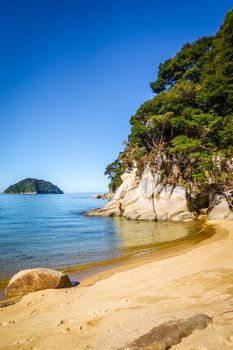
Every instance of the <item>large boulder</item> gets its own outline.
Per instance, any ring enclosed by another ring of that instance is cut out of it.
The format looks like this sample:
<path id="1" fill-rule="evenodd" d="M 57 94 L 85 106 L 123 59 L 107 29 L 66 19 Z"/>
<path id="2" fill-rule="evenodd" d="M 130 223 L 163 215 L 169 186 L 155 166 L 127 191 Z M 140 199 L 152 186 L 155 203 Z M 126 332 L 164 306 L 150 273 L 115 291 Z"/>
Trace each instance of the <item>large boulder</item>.
<path id="1" fill-rule="evenodd" d="M 189 210 L 186 190 L 183 187 L 179 186 L 164 185 L 161 180 L 162 178 L 162 174 L 158 172 L 155 174 L 148 169 L 145 170 L 139 182 L 136 177 L 136 168 L 133 171 L 124 173 L 122 176 L 122 183 L 116 192 L 112 200 L 107 205 L 102 208 L 93 210 L 86 213 L 86 215 L 93 216 L 122 216 L 128 219 L 145 220 L 157 220 L 186 221 L 190 221 L 194 219 L 193 214 Z"/>
<path id="2" fill-rule="evenodd" d="M 5 291 L 5 295 L 8 297 L 12 297 L 24 295 L 33 292 L 40 290 L 46 289 L 67 288 L 73 286 L 68 276 L 60 272 L 54 270 L 42 268 L 37 268 L 35 269 L 31 269 L 23 270 L 14 275 L 11 279 Z"/>

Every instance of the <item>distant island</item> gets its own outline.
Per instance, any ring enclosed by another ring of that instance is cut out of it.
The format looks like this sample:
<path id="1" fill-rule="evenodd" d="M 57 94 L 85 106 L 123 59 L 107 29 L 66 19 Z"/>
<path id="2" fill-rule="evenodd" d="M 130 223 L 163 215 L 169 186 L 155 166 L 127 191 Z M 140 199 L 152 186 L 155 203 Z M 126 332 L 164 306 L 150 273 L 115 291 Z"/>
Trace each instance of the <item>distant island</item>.
<path id="1" fill-rule="evenodd" d="M 56 186 L 49 182 L 44 180 L 40 180 L 32 178 L 27 178 L 23 180 L 22 180 L 15 184 L 8 187 L 4 192 L 6 194 L 63 194 L 63 191 Z"/>

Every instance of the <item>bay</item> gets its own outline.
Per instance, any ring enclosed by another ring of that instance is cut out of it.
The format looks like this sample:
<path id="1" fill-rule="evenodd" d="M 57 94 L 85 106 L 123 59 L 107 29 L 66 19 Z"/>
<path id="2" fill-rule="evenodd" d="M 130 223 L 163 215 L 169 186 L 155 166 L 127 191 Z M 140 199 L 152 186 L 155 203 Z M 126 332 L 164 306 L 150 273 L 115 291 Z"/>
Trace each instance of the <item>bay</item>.
<path id="1" fill-rule="evenodd" d="M 198 234 L 202 229 L 202 224 L 198 221 L 183 223 L 159 222 L 147 222 L 131 221 L 121 218 L 99 217 L 88 217 L 83 215 L 83 212 L 105 205 L 108 201 L 93 198 L 93 193 L 71 193 L 73 194 L 55 195 L 0 195 L 0 279 L 9 277 L 22 269 L 38 267 L 45 267 L 60 268 L 93 263 L 112 259 L 130 254 L 138 254 L 152 248 L 171 241 Z"/>

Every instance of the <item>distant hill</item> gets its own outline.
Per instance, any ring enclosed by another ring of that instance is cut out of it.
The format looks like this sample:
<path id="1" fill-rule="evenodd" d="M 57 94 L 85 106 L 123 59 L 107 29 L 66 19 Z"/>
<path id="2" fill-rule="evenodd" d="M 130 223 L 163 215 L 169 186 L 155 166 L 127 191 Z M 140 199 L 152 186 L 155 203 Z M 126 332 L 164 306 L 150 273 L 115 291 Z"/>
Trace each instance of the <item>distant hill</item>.
<path id="1" fill-rule="evenodd" d="M 15 184 L 7 188 L 4 192 L 6 194 L 63 194 L 63 191 L 61 190 L 56 186 L 49 182 L 44 180 L 40 180 L 32 178 L 29 178 L 22 180 Z"/>

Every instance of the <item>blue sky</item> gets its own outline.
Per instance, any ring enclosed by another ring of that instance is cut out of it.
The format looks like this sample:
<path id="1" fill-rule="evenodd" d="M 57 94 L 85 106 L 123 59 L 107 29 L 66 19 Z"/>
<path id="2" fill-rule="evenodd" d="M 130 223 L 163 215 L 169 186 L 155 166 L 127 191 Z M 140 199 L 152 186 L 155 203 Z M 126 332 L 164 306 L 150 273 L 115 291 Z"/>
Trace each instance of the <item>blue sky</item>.
<path id="1" fill-rule="evenodd" d="M 12 184 L 26 177 L 42 178 L 51 181 L 67 192 L 76 191 L 106 191 L 108 181 L 104 174 L 105 166 L 116 158 L 130 130 L 129 119 L 143 101 L 152 97 L 149 83 L 155 79 L 159 63 L 175 54 L 185 42 L 194 40 L 204 35 L 213 35 L 218 29 L 225 14 L 232 6 L 229 1 L 198 0 L 194 1 L 111 0 L 95 1 L 54 0 L 12 1 L 0 1 L 0 115 L 1 121 L 0 154 L 1 158 L 0 191 Z"/>

